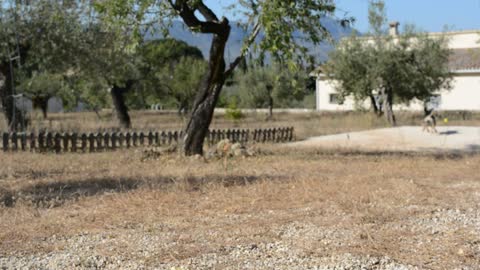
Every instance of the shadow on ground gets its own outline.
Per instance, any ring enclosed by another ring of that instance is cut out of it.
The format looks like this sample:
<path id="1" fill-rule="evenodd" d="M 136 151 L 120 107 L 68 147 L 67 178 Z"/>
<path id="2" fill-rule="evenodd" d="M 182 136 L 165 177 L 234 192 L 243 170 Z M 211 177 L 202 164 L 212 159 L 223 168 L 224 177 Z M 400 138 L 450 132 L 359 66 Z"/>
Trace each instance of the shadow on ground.
<path id="1" fill-rule="evenodd" d="M 145 178 L 138 179 L 136 178 L 99 178 L 76 180 L 61 181 L 34 184 L 30 186 L 24 187 L 19 190 L 8 190 L 0 188 L 0 206 L 10 207 L 14 207 L 17 202 L 21 201 L 37 207 L 56 207 L 62 205 L 67 201 L 77 200 L 80 198 L 106 194 L 109 193 L 123 193 L 141 188 L 168 190 L 170 188 L 177 188 L 192 192 L 201 190 L 205 186 L 211 184 L 218 184 L 226 187 L 246 185 L 254 183 L 261 180 L 278 180 L 285 179 L 285 176 L 262 175 L 209 175 L 202 177 L 196 177 L 192 176 L 184 178 L 169 177 Z"/>
<path id="2" fill-rule="evenodd" d="M 440 132 L 437 134 L 447 136 L 452 135 L 459 134 L 459 132 L 455 130 L 448 130 L 446 131 Z"/>

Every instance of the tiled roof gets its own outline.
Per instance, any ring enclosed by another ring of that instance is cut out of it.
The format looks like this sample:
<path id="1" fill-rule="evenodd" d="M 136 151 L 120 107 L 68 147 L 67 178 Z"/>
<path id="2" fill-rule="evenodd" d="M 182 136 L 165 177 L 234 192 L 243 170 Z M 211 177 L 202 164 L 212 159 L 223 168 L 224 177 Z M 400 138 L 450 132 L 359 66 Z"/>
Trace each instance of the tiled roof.
<path id="1" fill-rule="evenodd" d="M 451 71 L 468 70 L 480 70 L 480 48 L 473 48 L 471 49 L 456 49 L 452 50 L 452 53 L 449 60 L 449 67 Z"/>

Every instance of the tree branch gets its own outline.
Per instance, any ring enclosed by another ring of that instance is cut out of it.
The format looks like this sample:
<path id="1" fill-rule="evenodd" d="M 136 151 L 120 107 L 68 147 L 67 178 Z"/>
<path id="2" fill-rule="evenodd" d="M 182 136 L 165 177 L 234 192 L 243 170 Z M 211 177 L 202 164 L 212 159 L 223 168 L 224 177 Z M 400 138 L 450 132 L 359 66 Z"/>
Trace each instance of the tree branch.
<path id="1" fill-rule="evenodd" d="M 169 1 L 173 8 L 177 11 L 184 22 L 192 31 L 198 31 L 202 33 L 207 33 L 221 35 L 225 34 L 226 26 L 229 22 L 225 17 L 220 21 L 216 20 L 212 21 L 202 21 L 198 19 L 195 15 L 195 10 L 188 5 L 186 1 L 179 1 L 175 2 Z M 202 16 L 204 12 L 208 18 L 216 18 L 215 14 L 211 11 L 208 7 L 204 6 Z"/>
<path id="2" fill-rule="evenodd" d="M 240 56 L 239 56 L 231 63 L 230 64 L 228 70 L 225 71 L 225 76 L 227 77 L 231 75 L 231 74 L 234 70 L 240 63 L 245 57 L 248 50 L 252 43 L 253 43 L 260 32 L 261 28 L 261 24 L 258 21 L 255 25 L 251 34 L 245 42 L 242 49 Z"/>
<path id="3" fill-rule="evenodd" d="M 218 18 L 214 12 L 201 1 L 198 5 L 198 9 L 200 13 L 204 16 L 207 21 L 214 21 L 218 22 L 219 21 Z"/>

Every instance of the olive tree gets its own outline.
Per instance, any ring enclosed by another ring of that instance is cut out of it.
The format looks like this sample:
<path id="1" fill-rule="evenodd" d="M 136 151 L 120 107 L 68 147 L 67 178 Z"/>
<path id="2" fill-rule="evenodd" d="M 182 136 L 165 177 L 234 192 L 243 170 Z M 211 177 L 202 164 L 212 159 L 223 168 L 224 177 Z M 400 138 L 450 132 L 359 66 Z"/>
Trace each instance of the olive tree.
<path id="1" fill-rule="evenodd" d="M 330 59 L 322 69 L 330 80 L 336 81 L 336 90 L 343 99 L 349 96 L 354 98 L 356 102 L 362 102 L 368 98 L 372 101 L 372 106 L 376 112 L 384 113 L 388 122 L 392 125 L 396 124 L 393 108 L 393 104 L 407 104 L 415 99 L 427 103 L 429 99 L 443 89 L 451 89 L 452 76 L 448 66 L 450 51 L 445 37 L 430 37 L 426 34 L 416 31 L 411 27 L 407 27 L 405 32 L 398 36 L 385 35 L 385 22 L 383 1 L 372 2 L 370 10 L 371 36 L 360 38 L 354 35 L 337 46 L 336 50 L 331 55 Z M 380 109 L 376 106 L 375 94 L 380 98 Z"/>
<path id="2" fill-rule="evenodd" d="M 273 117 L 273 110 L 274 106 L 279 107 L 290 107 L 301 102 L 307 93 L 308 72 L 300 69 L 296 70 L 291 70 L 284 68 L 277 64 L 261 67 L 250 67 L 245 72 L 241 71 L 236 73 L 234 78 L 237 82 L 235 86 L 237 94 L 240 100 L 240 106 L 248 108 L 269 108 L 268 120 Z"/>
<path id="3" fill-rule="evenodd" d="M 148 40 L 139 45 L 137 51 L 137 56 L 140 60 L 140 79 L 130 97 L 130 101 L 135 103 L 141 107 L 145 107 L 146 103 L 152 104 L 156 103 L 173 104 L 178 110 L 182 114 L 189 111 L 196 93 L 196 89 L 206 70 L 206 62 L 201 51 L 197 48 L 189 45 L 182 41 L 169 38 L 164 39 Z"/>
<path id="4" fill-rule="evenodd" d="M 81 24 L 82 9 L 80 2 L 78 6 L 51 0 L 39 0 L 37 1 L 17 1 L 3 2 L 0 6 L 0 70 L 2 81 L 0 89 L 0 97 L 10 129 L 15 130 L 24 126 L 25 120 L 21 111 L 16 108 L 15 99 L 18 95 L 15 90 L 22 80 L 30 79 L 37 74 L 55 74 L 60 77 L 67 74 L 68 70 L 73 70 L 77 64 L 75 60 L 82 50 L 82 41 L 84 29 Z"/>
<path id="5" fill-rule="evenodd" d="M 203 0 L 106 0 L 98 4 L 99 10 L 118 16 L 125 14 L 131 11 L 146 19 L 151 19 L 155 13 L 155 18 L 160 25 L 168 25 L 169 20 L 179 18 L 191 31 L 212 36 L 208 66 L 205 76 L 198 88 L 189 120 L 185 128 L 185 136 L 183 140 L 183 152 L 187 155 L 203 154 L 203 148 L 204 140 L 213 116 L 214 109 L 226 80 L 240 64 L 250 50 L 256 50 L 261 54 L 270 54 L 272 58 L 289 66 L 302 62 L 307 53 L 307 49 L 298 42 L 297 37 L 308 40 L 316 45 L 328 37 L 328 32 L 322 24 L 320 19 L 324 16 L 333 14 L 335 10 L 334 0 L 255 0 L 245 1 L 241 0 L 233 4 L 231 8 L 236 9 L 244 15 L 244 26 L 249 33 L 244 42 L 238 57 L 230 63 L 226 63 L 225 56 L 225 49 L 231 30 L 231 23 L 229 19 L 216 13 Z"/>

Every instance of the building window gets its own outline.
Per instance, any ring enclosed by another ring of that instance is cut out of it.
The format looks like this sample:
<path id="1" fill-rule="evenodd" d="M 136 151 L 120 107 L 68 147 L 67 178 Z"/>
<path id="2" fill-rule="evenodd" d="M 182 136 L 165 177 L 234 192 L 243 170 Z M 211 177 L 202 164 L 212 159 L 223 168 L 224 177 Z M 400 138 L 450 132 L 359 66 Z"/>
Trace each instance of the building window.
<path id="1" fill-rule="evenodd" d="M 329 97 L 329 103 L 332 104 L 340 104 L 339 95 L 337 94 L 330 94 Z"/>

